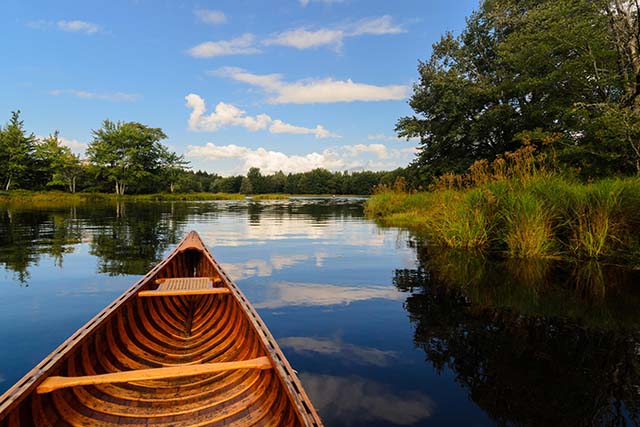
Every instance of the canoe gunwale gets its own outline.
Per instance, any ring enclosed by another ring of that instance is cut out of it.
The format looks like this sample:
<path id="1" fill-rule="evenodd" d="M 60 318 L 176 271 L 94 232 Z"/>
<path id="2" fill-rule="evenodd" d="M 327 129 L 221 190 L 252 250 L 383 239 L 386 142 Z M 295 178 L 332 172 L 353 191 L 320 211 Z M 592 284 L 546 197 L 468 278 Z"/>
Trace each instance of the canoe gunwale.
<path id="1" fill-rule="evenodd" d="M 123 304 L 136 297 L 139 290 L 150 282 L 151 278 L 169 263 L 178 252 L 178 247 L 122 294 L 92 318 L 48 355 L 30 371 L 26 374 L 0 397 L 0 422 L 4 419 L 23 399 L 37 388 L 51 372 L 59 368 L 61 364 L 65 362 L 67 356 L 75 351 L 121 308 Z"/>
<path id="2" fill-rule="evenodd" d="M 125 304 L 138 297 L 138 292 L 146 287 L 153 286 L 155 277 L 177 255 L 185 251 L 194 250 L 200 252 L 213 266 L 224 282 L 217 285 L 226 286 L 255 331 L 265 351 L 284 390 L 300 420 L 305 427 L 324 427 L 297 376 L 264 322 L 245 296 L 217 262 L 199 236 L 195 231 L 191 231 L 166 257 L 129 288 L 75 332 L 18 381 L 0 397 L 0 423 L 8 416 L 14 413 L 17 406 L 29 395 L 36 392 L 37 387 L 49 376 L 65 363 L 69 355 L 73 355 L 93 334 L 119 311 Z"/>

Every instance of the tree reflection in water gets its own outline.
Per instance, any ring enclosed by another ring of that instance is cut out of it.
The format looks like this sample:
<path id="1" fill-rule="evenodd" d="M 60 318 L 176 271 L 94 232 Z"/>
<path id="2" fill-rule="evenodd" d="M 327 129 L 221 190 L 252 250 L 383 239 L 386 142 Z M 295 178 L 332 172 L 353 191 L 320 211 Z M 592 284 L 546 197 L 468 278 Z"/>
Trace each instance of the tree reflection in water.
<path id="1" fill-rule="evenodd" d="M 39 210 L 19 209 L 4 207 L 0 209 L 0 266 L 15 273 L 17 280 L 21 285 L 28 286 L 28 268 L 32 265 L 37 264 L 42 254 L 48 254 L 53 258 L 57 266 L 62 267 L 64 254 L 74 251 L 72 245 L 79 243 L 81 239 L 81 228 L 77 220 L 77 211 L 75 205 L 46 211 Z"/>
<path id="2" fill-rule="evenodd" d="M 261 216 L 266 212 L 271 221 L 279 222 L 288 219 L 302 217 L 313 225 L 326 225 L 331 218 L 359 218 L 363 216 L 361 204 L 343 198 L 319 203 L 315 200 L 298 200 L 294 203 L 263 201 L 259 203 L 240 201 L 192 203 L 175 202 L 165 203 L 113 203 L 105 202 L 74 205 L 55 203 L 40 203 L 36 206 L 0 206 L 0 267 L 14 273 L 18 282 L 24 286 L 28 286 L 29 268 L 38 264 L 43 254 L 52 257 L 57 266 L 62 267 L 65 254 L 73 252 L 81 242 L 88 243 L 90 254 L 98 258 L 98 272 L 113 275 L 129 274 L 136 275 L 144 274 L 156 263 L 160 261 L 165 251 L 185 234 L 184 225 L 188 220 L 201 215 L 211 218 L 223 213 L 235 212 L 239 215 L 248 217 L 248 223 L 252 226 L 260 225 Z"/>
<path id="3" fill-rule="evenodd" d="M 501 426 L 580 426 L 597 425 L 624 426 L 640 424 L 640 320 L 638 291 L 630 286 L 638 282 L 638 273 L 592 264 L 568 267 L 548 262 L 490 262 L 482 257 L 456 253 L 429 252 L 427 248 L 418 246 L 419 269 L 395 270 L 394 284 L 400 291 L 411 292 L 404 305 L 415 328 L 414 343 L 425 352 L 427 360 L 438 370 L 451 369 L 462 386 L 468 389 L 470 398 Z"/>
<path id="4" fill-rule="evenodd" d="M 115 217 L 111 217 L 108 223 L 94 231 L 90 245 L 90 253 L 98 258 L 98 272 L 112 275 L 131 274 L 140 275 L 144 274 L 162 259 L 164 252 L 170 245 L 175 244 L 182 238 L 184 225 L 188 211 L 186 205 L 182 203 L 156 204 L 151 209 L 148 205 L 140 204 L 126 205 L 118 202 Z"/>
<path id="5" fill-rule="evenodd" d="M 162 258 L 164 251 L 182 237 L 188 209 L 184 203 L 153 204 L 108 204 L 88 205 L 31 209 L 19 207 L 4 207 L 0 212 L 0 266 L 14 273 L 18 282 L 24 286 L 28 286 L 29 268 L 39 263 L 43 255 L 51 256 L 58 267 L 62 267 L 65 254 L 73 252 L 76 246 L 84 240 L 89 242 L 90 253 L 98 258 L 98 272 L 114 275 L 125 274 L 143 274 Z"/>

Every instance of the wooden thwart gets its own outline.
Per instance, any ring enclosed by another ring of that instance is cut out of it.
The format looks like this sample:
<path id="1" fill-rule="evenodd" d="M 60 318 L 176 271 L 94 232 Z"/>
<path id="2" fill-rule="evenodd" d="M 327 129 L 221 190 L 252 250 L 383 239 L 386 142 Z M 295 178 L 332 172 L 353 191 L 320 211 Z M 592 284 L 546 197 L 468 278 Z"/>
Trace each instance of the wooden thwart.
<path id="1" fill-rule="evenodd" d="M 112 373 L 88 376 L 70 377 L 53 376 L 49 377 L 38 386 L 37 393 L 42 394 L 48 393 L 58 389 L 76 386 L 151 380 L 174 378 L 199 375 L 231 370 L 244 369 L 268 369 L 273 368 L 268 357 L 264 356 L 257 358 L 231 362 L 209 363 L 193 365 L 145 369 Z"/>
<path id="2" fill-rule="evenodd" d="M 200 277 L 184 277 L 182 278 L 165 278 L 156 280 L 158 287 L 154 290 L 145 290 L 138 293 L 139 297 L 164 296 L 201 295 L 208 294 L 227 294 L 231 291 L 225 287 L 213 287 L 213 283 L 220 283 L 222 280 L 218 277 L 214 278 Z"/>
<path id="3" fill-rule="evenodd" d="M 139 297 L 173 296 L 197 295 L 214 294 L 229 294 L 230 290 L 227 288 L 210 288 L 208 289 L 180 290 L 175 291 L 171 290 L 167 291 L 155 290 L 140 291 L 138 294 Z"/>

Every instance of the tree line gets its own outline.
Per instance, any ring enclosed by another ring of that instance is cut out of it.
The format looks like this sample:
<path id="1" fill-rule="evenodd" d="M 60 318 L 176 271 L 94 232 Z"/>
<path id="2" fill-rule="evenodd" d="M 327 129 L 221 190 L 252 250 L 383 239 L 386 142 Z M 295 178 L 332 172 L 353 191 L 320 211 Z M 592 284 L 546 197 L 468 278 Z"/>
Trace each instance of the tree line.
<path id="1" fill-rule="evenodd" d="M 414 184 L 428 184 L 431 178 L 446 173 L 462 173 L 477 160 L 489 160 L 527 144 L 533 144 L 562 168 L 586 179 L 615 175 L 632 175 L 640 173 L 640 2 L 623 0 L 485 0 L 467 20 L 465 29 L 458 36 L 448 32 L 434 46 L 430 58 L 418 64 L 419 78 L 409 103 L 416 114 L 398 120 L 396 130 L 400 136 L 420 138 L 420 151 L 410 168 Z"/>
<path id="2" fill-rule="evenodd" d="M 281 171 L 264 176 L 258 168 L 251 168 L 247 174 L 225 177 L 207 171 L 192 171 L 182 155 L 177 154 L 161 143 L 167 137 L 160 128 L 153 128 L 137 122 L 114 122 L 106 119 L 99 129 L 92 131 L 92 141 L 88 146 L 84 158 L 74 153 L 64 144 L 57 131 L 42 139 L 26 131 L 19 111 L 14 111 L 6 125 L 0 128 L 0 181 L 3 190 L 21 189 L 41 191 L 46 190 L 64 190 L 70 192 L 114 192 L 118 195 L 166 192 L 216 192 L 254 194 L 277 193 L 300 194 L 371 194 L 376 186 L 383 184 L 390 185 L 407 172 L 401 168 L 388 172 L 358 171 L 333 172 L 319 168 L 307 172 L 286 174 Z"/>

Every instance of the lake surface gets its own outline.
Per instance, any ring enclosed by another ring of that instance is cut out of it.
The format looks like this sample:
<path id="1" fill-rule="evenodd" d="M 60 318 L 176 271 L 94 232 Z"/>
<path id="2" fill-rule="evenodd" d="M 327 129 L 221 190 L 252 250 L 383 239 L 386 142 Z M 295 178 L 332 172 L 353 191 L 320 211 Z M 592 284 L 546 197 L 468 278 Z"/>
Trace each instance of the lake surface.
<path id="1" fill-rule="evenodd" d="M 328 427 L 351 426 L 578 426 L 593 425 L 624 426 L 640 424 L 640 272 L 592 263 L 566 265 L 554 262 L 490 261 L 474 254 L 438 251 L 404 230 L 381 228 L 363 217 L 361 198 L 299 199 L 272 201 L 161 202 L 157 203 L 17 208 L 0 207 L 0 392 L 7 389 L 60 343 L 127 288 L 175 246 L 188 230 L 196 230 L 255 306 L 282 347 Z"/>

